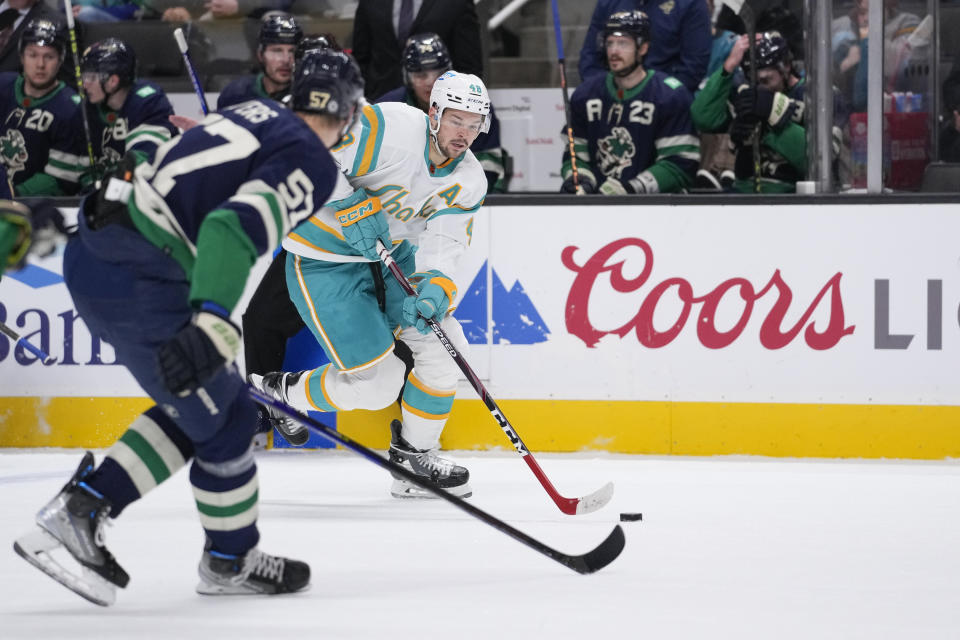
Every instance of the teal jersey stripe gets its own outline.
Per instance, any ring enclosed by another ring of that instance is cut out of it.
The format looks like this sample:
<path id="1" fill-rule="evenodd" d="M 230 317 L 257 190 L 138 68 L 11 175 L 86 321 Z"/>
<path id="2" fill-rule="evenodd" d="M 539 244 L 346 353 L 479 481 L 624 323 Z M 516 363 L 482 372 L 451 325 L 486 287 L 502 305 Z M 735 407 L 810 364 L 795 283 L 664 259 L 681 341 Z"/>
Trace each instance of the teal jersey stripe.
<path id="1" fill-rule="evenodd" d="M 356 176 L 364 166 L 371 131 L 374 132 L 372 155 L 364 174 L 374 170 L 378 159 L 380 147 L 382 142 L 385 124 L 381 108 L 376 105 L 370 105 L 361 112 L 361 135 L 357 148 L 352 169 L 349 175 Z M 373 115 L 374 120 L 369 119 L 369 114 Z"/>
<path id="2" fill-rule="evenodd" d="M 443 215 L 456 214 L 472 214 L 478 211 L 483 204 L 484 200 L 482 200 L 472 207 L 464 207 L 456 206 L 437 210 L 437 211 L 430 215 L 429 220 L 436 218 Z"/>
<path id="3" fill-rule="evenodd" d="M 440 417 L 450 413 L 454 402 L 455 396 L 453 395 L 437 397 L 429 394 L 412 384 L 408 378 L 403 393 L 403 402 L 413 408 L 428 414 Z"/>

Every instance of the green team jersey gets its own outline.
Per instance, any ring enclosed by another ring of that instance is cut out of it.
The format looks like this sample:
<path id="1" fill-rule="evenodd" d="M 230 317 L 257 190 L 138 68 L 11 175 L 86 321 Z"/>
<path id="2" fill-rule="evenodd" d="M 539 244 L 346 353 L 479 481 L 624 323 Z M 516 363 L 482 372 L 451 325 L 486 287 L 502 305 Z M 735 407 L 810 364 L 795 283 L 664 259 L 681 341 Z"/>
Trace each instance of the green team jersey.
<path id="1" fill-rule="evenodd" d="M 795 109 L 795 118 L 787 121 L 777 128 L 772 127 L 766 122 L 762 122 L 760 136 L 760 176 L 759 181 L 761 193 L 794 193 L 796 182 L 805 179 L 807 169 L 806 146 L 806 131 L 802 118 L 804 109 Z M 728 131 L 733 119 L 730 105 L 738 87 L 735 78 L 743 79 L 739 74 L 727 74 L 722 66 L 708 78 L 704 86 L 694 99 L 690 111 L 694 124 L 701 133 L 724 133 Z M 753 145 L 745 144 L 736 148 L 735 190 L 745 193 L 755 193 Z M 789 99 L 803 103 L 805 83 L 802 79 L 785 93 Z"/>

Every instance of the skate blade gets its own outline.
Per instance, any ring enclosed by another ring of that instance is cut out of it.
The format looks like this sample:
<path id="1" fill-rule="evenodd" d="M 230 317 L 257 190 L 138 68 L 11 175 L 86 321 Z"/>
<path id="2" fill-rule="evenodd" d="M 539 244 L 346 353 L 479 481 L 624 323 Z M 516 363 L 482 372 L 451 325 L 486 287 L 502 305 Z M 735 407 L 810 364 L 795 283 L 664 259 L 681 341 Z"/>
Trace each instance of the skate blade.
<path id="1" fill-rule="evenodd" d="M 391 489 L 391 495 L 396 498 L 401 499 L 438 499 L 439 496 L 415 484 L 399 479 L 395 479 L 392 484 Z M 468 483 L 457 487 L 445 488 L 438 488 L 441 490 L 461 498 L 468 498 L 472 496 L 472 487 Z"/>
<path id="2" fill-rule="evenodd" d="M 298 593 L 309 590 L 312 586 L 309 583 L 302 588 L 293 592 L 278 594 L 252 588 L 246 586 L 230 584 L 223 584 L 209 581 L 201 577 L 196 588 L 196 592 L 201 595 L 218 596 L 271 595 L 289 595 L 293 593 Z"/>
<path id="3" fill-rule="evenodd" d="M 51 552 L 58 548 L 64 548 L 61 542 L 46 531 L 39 528 L 15 540 L 14 547 L 15 552 L 32 565 L 78 595 L 95 604 L 106 607 L 115 603 L 116 587 L 91 570 L 77 563 L 80 570 L 80 574 L 69 571 L 52 556 Z M 64 549 L 64 553 L 70 554 Z"/>

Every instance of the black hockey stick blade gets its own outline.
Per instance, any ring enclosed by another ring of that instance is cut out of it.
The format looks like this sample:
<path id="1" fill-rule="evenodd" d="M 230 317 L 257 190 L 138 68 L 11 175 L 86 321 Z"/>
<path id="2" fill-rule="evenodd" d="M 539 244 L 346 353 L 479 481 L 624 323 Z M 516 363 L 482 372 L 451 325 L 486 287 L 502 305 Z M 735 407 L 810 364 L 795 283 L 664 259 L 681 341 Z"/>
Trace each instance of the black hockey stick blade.
<path id="1" fill-rule="evenodd" d="M 621 525 L 616 525 L 606 539 L 594 549 L 582 556 L 567 556 L 567 561 L 563 563 L 581 574 L 588 574 L 593 573 L 605 567 L 618 557 L 625 545 L 625 538 Z"/>
<path id="2" fill-rule="evenodd" d="M 394 475 L 399 476 L 444 500 L 530 548 L 581 574 L 594 573 L 611 563 L 623 551 L 625 540 L 621 526 L 617 525 L 604 541 L 594 549 L 584 555 L 569 555 L 556 550 L 479 508 L 423 479 L 407 469 L 337 431 L 260 391 L 248 384 L 247 389 L 250 396 L 256 401 L 295 420 L 333 443 L 347 448 Z"/>

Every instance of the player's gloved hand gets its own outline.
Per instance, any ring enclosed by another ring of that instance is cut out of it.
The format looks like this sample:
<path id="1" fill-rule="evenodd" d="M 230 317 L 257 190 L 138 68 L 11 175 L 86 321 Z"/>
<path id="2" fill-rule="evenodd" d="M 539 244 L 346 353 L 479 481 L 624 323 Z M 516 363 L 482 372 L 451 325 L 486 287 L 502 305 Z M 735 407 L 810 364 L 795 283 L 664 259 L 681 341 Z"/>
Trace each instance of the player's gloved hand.
<path id="1" fill-rule="evenodd" d="M 744 85 L 739 88 L 734 103 L 735 112 L 739 115 L 751 115 L 758 119 L 767 121 L 771 127 L 778 128 L 790 120 L 797 109 L 797 104 L 783 93 L 770 91 L 764 87 L 752 87 L 748 85 Z"/>
<path id="2" fill-rule="evenodd" d="M 405 325 L 415 326 L 421 334 L 428 334 L 431 330 L 427 323 L 429 319 L 439 322 L 443 319 L 452 301 L 457 295 L 456 284 L 439 270 L 431 270 L 426 272 L 417 272 L 411 276 L 410 280 L 417 292 L 416 296 L 407 296 L 404 300 L 402 306 L 402 318 Z"/>
<path id="3" fill-rule="evenodd" d="M 733 144 L 739 147 L 748 144 L 756 128 L 759 121 L 755 116 L 749 115 L 738 115 L 731 124 L 729 135 Z"/>
<path id="4" fill-rule="evenodd" d="M 359 189 L 354 195 L 337 203 L 337 217 L 342 229 L 346 242 L 368 260 L 376 262 L 379 258 L 376 248 L 376 243 L 379 238 L 387 248 L 391 247 L 391 240 L 388 223 L 382 210 L 379 198 L 375 197 L 368 197 L 364 189 Z"/>
<path id="5" fill-rule="evenodd" d="M 29 253 L 41 257 L 45 257 L 53 253 L 58 242 L 64 239 L 67 234 L 67 230 L 62 213 L 50 200 L 40 200 L 32 205 L 31 210 L 32 214 L 33 238 Z"/>
<path id="6" fill-rule="evenodd" d="M 30 209 L 24 204 L 10 200 L 2 199 L 0 203 L 0 220 L 8 224 L 3 226 L 11 227 L 17 232 L 17 237 L 8 255 L 0 257 L 3 270 L 10 269 L 14 270 L 22 268 L 33 239 L 33 234 Z"/>
<path id="7" fill-rule="evenodd" d="M 235 359 L 242 344 L 239 328 L 230 321 L 228 312 L 215 303 L 205 302 L 193 317 L 192 321 L 158 349 L 158 361 L 163 385 L 171 392 L 180 396 L 185 396 L 200 387 L 223 367 Z"/>
<path id="8" fill-rule="evenodd" d="M 574 181 L 572 175 L 565 179 L 561 187 L 561 192 L 581 195 L 584 194 L 591 194 L 596 193 L 597 189 L 595 182 L 583 173 L 579 173 L 577 186 L 574 186 Z"/>

